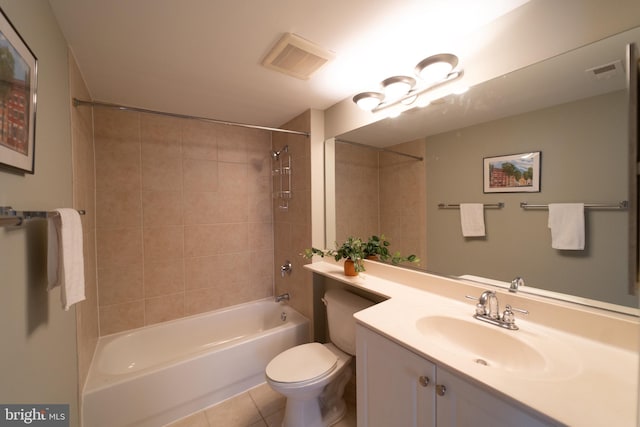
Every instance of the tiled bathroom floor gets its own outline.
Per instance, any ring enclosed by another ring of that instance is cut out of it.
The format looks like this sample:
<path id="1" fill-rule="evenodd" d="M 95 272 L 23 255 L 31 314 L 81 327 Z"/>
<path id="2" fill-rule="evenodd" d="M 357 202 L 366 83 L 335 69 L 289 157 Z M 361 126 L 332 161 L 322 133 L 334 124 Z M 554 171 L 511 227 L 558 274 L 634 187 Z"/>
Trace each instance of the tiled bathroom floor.
<path id="1" fill-rule="evenodd" d="M 167 427 L 280 427 L 284 413 L 285 398 L 271 388 L 265 383 L 246 392 L 211 407 L 170 424 Z M 347 415 L 334 427 L 356 427 L 356 411 L 355 404 L 352 400 L 347 398 L 348 410 Z"/>

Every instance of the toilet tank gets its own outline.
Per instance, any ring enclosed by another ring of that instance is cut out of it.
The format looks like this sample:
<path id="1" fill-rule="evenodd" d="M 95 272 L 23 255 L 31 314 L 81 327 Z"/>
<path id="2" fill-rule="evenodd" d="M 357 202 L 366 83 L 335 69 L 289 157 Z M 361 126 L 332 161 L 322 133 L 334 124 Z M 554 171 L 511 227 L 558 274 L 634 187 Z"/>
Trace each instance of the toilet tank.
<path id="1" fill-rule="evenodd" d="M 351 355 L 355 355 L 355 329 L 356 323 L 353 314 L 375 304 L 373 302 L 342 289 L 331 289 L 326 291 L 324 298 L 326 306 L 329 335 L 331 342 L 343 351 Z"/>

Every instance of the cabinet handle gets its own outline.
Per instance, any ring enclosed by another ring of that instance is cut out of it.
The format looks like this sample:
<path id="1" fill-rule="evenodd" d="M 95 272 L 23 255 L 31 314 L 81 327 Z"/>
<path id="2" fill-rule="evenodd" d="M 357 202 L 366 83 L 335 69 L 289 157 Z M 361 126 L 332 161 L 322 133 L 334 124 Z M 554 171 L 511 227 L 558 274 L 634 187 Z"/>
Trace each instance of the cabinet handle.
<path id="1" fill-rule="evenodd" d="M 446 392 L 446 386 L 444 385 L 436 385 L 436 392 L 438 396 L 444 396 Z"/>
<path id="2" fill-rule="evenodd" d="M 422 387 L 426 387 L 429 385 L 430 381 L 429 377 L 425 376 L 420 376 L 419 379 L 419 383 Z"/>

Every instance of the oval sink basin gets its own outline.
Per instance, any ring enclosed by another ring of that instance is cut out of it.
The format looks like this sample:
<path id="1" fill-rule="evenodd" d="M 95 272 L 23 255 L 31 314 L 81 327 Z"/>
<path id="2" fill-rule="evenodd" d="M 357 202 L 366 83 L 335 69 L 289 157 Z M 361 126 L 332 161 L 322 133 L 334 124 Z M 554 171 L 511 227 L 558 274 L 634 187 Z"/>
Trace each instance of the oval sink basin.
<path id="1" fill-rule="evenodd" d="M 441 316 L 428 316 L 420 319 L 416 322 L 417 329 L 427 338 L 434 341 L 434 344 L 441 344 L 458 355 L 466 357 L 482 365 L 503 369 L 515 373 L 522 373 L 539 374 L 549 370 L 549 366 L 544 356 L 530 344 L 518 338 L 517 334 L 521 331 L 514 331 L 504 330 L 496 326 L 487 324 L 472 318 L 468 320 L 453 317 Z"/>

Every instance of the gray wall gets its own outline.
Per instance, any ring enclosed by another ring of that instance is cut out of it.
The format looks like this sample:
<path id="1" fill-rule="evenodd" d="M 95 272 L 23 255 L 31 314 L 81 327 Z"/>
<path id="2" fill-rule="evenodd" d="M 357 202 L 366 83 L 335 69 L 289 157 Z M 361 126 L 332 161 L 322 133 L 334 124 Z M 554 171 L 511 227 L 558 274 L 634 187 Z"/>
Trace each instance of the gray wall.
<path id="1" fill-rule="evenodd" d="M 0 228 L 0 340 L 1 344 L 0 359 L 0 402 L 38 404 L 65 403 L 71 404 L 71 425 L 78 425 L 77 404 L 77 366 L 75 309 L 65 312 L 61 307 L 59 290 L 48 293 L 46 289 L 46 225 L 41 221 L 35 221 L 26 227 Z M 72 206 L 72 178 L 67 49 L 66 44 L 46 0 L 1 0 L 0 5 L 38 59 L 38 98 L 36 128 L 35 175 L 22 175 L 0 171 L 0 205 L 8 205 L 25 210 L 44 210 Z"/>
<path id="2" fill-rule="evenodd" d="M 531 286 L 629 306 L 637 306 L 637 299 L 627 295 L 628 245 L 627 213 L 623 211 L 586 211 L 586 249 L 582 251 L 559 251 L 551 248 L 550 232 L 547 226 L 548 210 L 522 210 L 519 205 L 521 201 L 546 204 L 556 202 L 608 202 L 628 199 L 626 117 L 623 91 L 483 124 L 427 138 L 427 266 L 429 270 L 452 275 L 472 274 L 507 281 L 520 274 Z M 541 193 L 483 193 L 483 157 L 541 151 Z M 438 202 L 457 203 L 495 203 L 499 201 L 505 202 L 505 209 L 485 209 L 486 238 L 463 238 L 461 231 L 459 210 L 437 209 Z"/>

